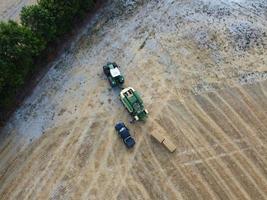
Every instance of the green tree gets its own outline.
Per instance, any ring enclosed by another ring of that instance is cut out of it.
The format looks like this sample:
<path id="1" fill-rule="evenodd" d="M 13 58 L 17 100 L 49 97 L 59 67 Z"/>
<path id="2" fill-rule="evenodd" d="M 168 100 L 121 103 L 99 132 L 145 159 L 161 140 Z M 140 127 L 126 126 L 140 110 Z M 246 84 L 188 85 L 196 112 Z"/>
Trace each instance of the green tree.
<path id="1" fill-rule="evenodd" d="M 47 10 L 51 13 L 51 15 L 55 17 L 55 23 L 57 27 L 57 35 L 59 36 L 71 30 L 73 20 L 80 7 L 80 5 L 79 0 L 71 0 L 67 1 L 63 0 L 40 0 L 39 3 L 39 5 Z"/>
<path id="2" fill-rule="evenodd" d="M 69 31 L 70 31 L 73 26 L 73 21 L 78 17 L 83 16 L 86 11 L 93 7 L 95 3 L 94 2 L 96 1 L 90 0 L 67 0 L 69 1 L 61 0 L 40 0 L 39 3 L 40 6 L 48 10 L 51 14 L 51 15 L 55 17 L 55 23 L 57 27 L 57 32 L 58 36 L 59 36 Z"/>
<path id="3" fill-rule="evenodd" d="M 44 48 L 44 44 L 27 28 L 20 25 L 13 21 L 7 22 L 1 22 L 0 25 L 0 97 L 1 95 L 0 104 L 0 108 L 3 103 L 7 99 L 24 83 L 25 79 L 28 74 L 34 67 L 33 60 L 40 52 Z"/>
<path id="4" fill-rule="evenodd" d="M 85 14 L 95 6 L 96 2 L 96 0 L 79 0 L 80 4 L 80 7 L 77 14 L 79 16 L 83 16 Z"/>
<path id="5" fill-rule="evenodd" d="M 32 6 L 23 7 L 22 11 L 20 16 L 22 24 L 26 26 L 32 30 L 32 31 L 46 42 L 49 42 L 55 40 L 57 31 L 57 27 L 55 23 L 55 17 L 46 9 L 39 5 L 30 5 Z"/>
<path id="6" fill-rule="evenodd" d="M 64 34 L 71 30 L 73 26 L 73 22 L 82 18 L 94 5 L 96 1 L 92 0 L 38 0 L 38 4 L 33 6 L 23 7 L 21 14 L 21 18 L 22 26 L 13 21 L 5 22 L 0 22 L 0 116 L 2 108 L 8 108 L 14 100 L 13 96 L 16 94 L 24 83 L 29 74 L 34 70 L 34 61 L 41 51 L 48 47 L 47 43 L 51 43 L 63 34 Z"/>

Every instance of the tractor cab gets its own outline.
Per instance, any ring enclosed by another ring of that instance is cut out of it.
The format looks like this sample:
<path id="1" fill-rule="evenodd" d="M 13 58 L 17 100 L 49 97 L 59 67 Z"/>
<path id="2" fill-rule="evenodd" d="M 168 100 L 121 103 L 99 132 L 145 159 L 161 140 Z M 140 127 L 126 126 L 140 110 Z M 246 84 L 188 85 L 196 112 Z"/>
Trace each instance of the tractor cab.
<path id="1" fill-rule="evenodd" d="M 119 77 L 117 76 L 121 76 L 121 74 L 118 68 L 111 68 L 110 71 L 111 76 L 114 78 Z"/>
<path id="2" fill-rule="evenodd" d="M 117 64 L 115 63 L 107 63 L 107 65 L 103 66 L 103 69 L 104 73 L 107 77 L 111 86 L 113 87 L 117 86 L 121 86 L 124 82 L 124 78 L 121 74 Z"/>

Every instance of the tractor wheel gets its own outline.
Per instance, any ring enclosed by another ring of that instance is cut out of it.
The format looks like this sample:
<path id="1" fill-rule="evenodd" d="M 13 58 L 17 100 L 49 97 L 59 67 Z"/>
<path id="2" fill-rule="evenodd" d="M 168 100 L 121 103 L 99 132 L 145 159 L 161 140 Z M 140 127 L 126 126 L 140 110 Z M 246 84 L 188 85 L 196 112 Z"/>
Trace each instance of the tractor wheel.
<path id="1" fill-rule="evenodd" d="M 110 72 L 109 68 L 107 66 L 103 66 L 103 70 L 106 76 L 109 76 Z"/>
<path id="2" fill-rule="evenodd" d="M 116 86 L 116 82 L 114 85 L 114 83 L 110 77 L 108 79 L 110 84 L 112 88 Z"/>
<path id="3" fill-rule="evenodd" d="M 118 68 L 118 65 L 114 62 L 111 64 L 115 67 L 113 68 Z"/>

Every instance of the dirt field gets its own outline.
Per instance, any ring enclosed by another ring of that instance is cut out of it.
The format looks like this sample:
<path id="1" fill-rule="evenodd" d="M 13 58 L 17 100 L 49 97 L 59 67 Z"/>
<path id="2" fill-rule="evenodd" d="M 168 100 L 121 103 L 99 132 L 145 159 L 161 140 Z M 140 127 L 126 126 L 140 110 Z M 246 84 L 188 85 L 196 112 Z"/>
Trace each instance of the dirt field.
<path id="1" fill-rule="evenodd" d="M 16 21 L 20 20 L 19 19 L 20 12 L 23 6 L 35 4 L 34 3 L 38 1 L 34 0 L 0 0 L 0 19 L 5 21 L 9 19 L 11 19 Z"/>
<path id="2" fill-rule="evenodd" d="M 106 5 L 81 32 L 70 48 L 56 61 L 50 71 L 40 82 L 32 94 L 10 120 L 2 132 L 0 146 L 0 199 L 166 199 L 267 199 L 267 153 L 266 149 L 267 135 L 267 48 L 266 21 L 267 4 L 264 0 L 252 1 L 233 0 L 173 1 L 118 1 Z M 146 123 L 129 124 L 130 117 L 118 99 L 119 90 L 111 89 L 102 72 L 102 65 L 113 60 L 119 64 L 126 79 L 125 86 L 132 86 L 141 93 L 150 115 Z M 114 124 L 121 120 L 127 123 L 137 143 L 132 151 L 128 152 L 114 131 Z M 149 136 L 149 132 L 161 132 L 171 139 L 177 146 L 177 150 L 172 154 L 165 149 Z"/>

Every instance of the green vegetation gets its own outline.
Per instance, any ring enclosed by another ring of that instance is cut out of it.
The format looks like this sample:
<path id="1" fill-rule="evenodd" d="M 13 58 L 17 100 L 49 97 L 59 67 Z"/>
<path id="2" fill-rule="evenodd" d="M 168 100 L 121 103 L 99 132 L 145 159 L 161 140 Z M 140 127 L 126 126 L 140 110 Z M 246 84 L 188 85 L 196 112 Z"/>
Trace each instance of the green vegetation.
<path id="1" fill-rule="evenodd" d="M 89 9 L 93 8 L 95 1 L 91 0 L 70 0 L 66 1 L 62 0 L 40 0 L 37 5 L 28 6 L 23 8 L 21 14 L 21 20 L 23 25 L 29 27 L 34 33 L 40 37 L 46 42 L 50 42 L 54 40 L 72 29 L 74 20 L 81 19 Z"/>
<path id="2" fill-rule="evenodd" d="M 57 28 L 55 22 L 55 18 L 48 10 L 44 8 L 39 5 L 31 5 L 33 6 L 24 7 L 21 12 L 21 21 L 24 26 L 26 26 L 34 33 L 45 42 L 49 42 L 55 40 L 56 38 L 56 34 Z"/>
<path id="3" fill-rule="evenodd" d="M 21 12 L 21 25 L 13 21 L 5 22 L 0 22 L 0 111 L 8 108 L 13 105 L 15 96 L 22 88 L 25 83 L 27 77 L 34 72 L 36 59 L 40 59 L 41 53 L 48 49 L 48 47 L 54 44 L 63 35 L 67 33 L 72 29 L 74 22 L 83 18 L 88 11 L 94 7 L 96 0 L 71 0 L 67 1 L 63 0 L 39 0 L 37 5 L 28 6 L 23 8 Z"/>
<path id="4" fill-rule="evenodd" d="M 41 7 L 47 10 L 54 18 L 54 26 L 55 24 L 57 28 L 56 31 L 56 35 L 59 36 L 71 30 L 73 21 L 78 18 L 84 15 L 88 9 L 92 8 L 94 4 L 94 1 L 90 0 L 70 0 L 66 1 L 62 0 L 40 0 L 39 5 Z"/>
<path id="5" fill-rule="evenodd" d="M 24 82 L 26 76 L 33 70 L 34 66 L 34 59 L 44 48 L 43 42 L 37 37 L 26 27 L 19 25 L 12 21 L 5 23 L 1 22 L 0 25 L 0 94 L 1 98 L 0 103 L 1 107 L 3 106 L 7 106 L 11 104 L 10 98 L 15 94 L 16 90 L 22 86 Z"/>

